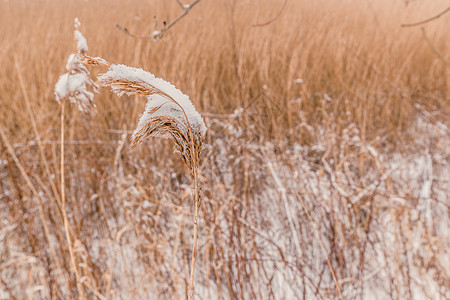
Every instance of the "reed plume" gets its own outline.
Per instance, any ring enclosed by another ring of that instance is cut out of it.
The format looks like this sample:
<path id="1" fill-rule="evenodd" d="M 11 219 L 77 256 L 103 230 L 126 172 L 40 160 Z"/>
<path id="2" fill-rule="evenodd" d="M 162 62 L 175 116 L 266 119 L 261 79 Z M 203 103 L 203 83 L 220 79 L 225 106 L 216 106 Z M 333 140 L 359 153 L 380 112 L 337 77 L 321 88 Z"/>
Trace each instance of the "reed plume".
<path id="1" fill-rule="evenodd" d="M 119 97 L 125 94 L 146 96 L 148 100 L 144 111 L 132 136 L 131 147 L 141 143 L 143 139 L 152 136 L 163 136 L 168 137 L 173 141 L 175 150 L 181 157 L 193 177 L 194 183 L 194 230 L 191 268 L 188 299 L 193 299 L 194 285 L 195 262 L 197 250 L 198 213 L 200 202 L 198 172 L 200 155 L 207 128 L 201 116 L 187 96 L 171 84 L 141 69 L 122 65 L 112 64 L 101 58 L 95 57 L 82 56 L 82 62 L 88 65 L 101 65 L 109 67 L 107 72 L 99 75 L 98 82 L 101 86 L 110 87 Z"/>
<path id="2" fill-rule="evenodd" d="M 79 20 L 76 17 L 75 24 L 74 38 L 77 43 L 77 52 L 70 55 L 66 64 L 66 68 L 67 72 L 60 76 L 55 86 L 55 95 L 56 99 L 60 105 L 67 99 L 72 103 L 77 105 L 78 109 L 82 112 L 87 113 L 95 113 L 96 109 L 94 102 L 93 104 L 94 93 L 98 91 L 98 86 L 94 81 L 90 79 L 90 75 L 88 70 L 81 62 L 80 55 L 86 55 L 88 50 L 87 42 L 85 38 L 79 30 L 80 24 Z"/>

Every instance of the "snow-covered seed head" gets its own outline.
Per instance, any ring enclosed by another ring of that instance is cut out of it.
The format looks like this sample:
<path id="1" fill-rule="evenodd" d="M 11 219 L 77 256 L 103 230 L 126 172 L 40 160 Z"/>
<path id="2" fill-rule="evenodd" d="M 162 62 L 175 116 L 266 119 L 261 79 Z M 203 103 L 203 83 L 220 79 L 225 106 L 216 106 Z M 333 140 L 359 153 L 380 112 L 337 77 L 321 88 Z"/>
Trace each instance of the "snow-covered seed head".
<path id="1" fill-rule="evenodd" d="M 95 105 L 93 102 L 94 93 L 97 92 L 98 88 L 97 84 L 90 79 L 90 75 L 88 69 L 83 65 L 81 56 L 86 55 L 88 48 L 86 40 L 82 34 L 78 29 L 81 26 L 79 21 L 76 17 L 75 24 L 74 38 L 77 43 L 77 54 L 71 54 L 68 59 L 66 66 L 67 73 L 65 73 L 59 77 L 58 81 L 55 86 L 55 96 L 57 101 L 61 104 L 65 99 L 69 99 L 70 102 L 76 104 L 79 110 L 85 113 L 95 113 Z"/>
<path id="2" fill-rule="evenodd" d="M 84 63 L 94 65 L 105 65 L 109 67 L 108 71 L 98 77 L 98 82 L 103 86 L 109 86 L 117 95 L 122 96 L 123 94 L 132 95 L 139 95 L 146 96 L 148 100 L 144 112 L 141 116 L 132 137 L 131 146 L 132 147 L 140 143 L 145 137 L 160 135 L 169 137 L 174 143 L 176 152 L 180 154 L 183 160 L 192 172 L 198 165 L 202 146 L 206 133 L 207 128 L 201 116 L 197 111 L 187 95 L 184 94 L 174 86 L 168 82 L 156 77 L 152 74 L 141 69 L 122 65 L 111 64 L 100 58 L 84 57 Z"/>

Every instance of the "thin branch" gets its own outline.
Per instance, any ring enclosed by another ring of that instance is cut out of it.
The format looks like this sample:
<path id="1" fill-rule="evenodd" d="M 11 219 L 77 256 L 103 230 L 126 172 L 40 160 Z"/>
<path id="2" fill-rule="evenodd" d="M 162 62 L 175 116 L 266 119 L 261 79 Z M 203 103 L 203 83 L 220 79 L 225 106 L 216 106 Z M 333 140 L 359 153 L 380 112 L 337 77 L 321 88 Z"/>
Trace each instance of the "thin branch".
<path id="1" fill-rule="evenodd" d="M 450 67 L 450 62 L 446 60 L 440 52 L 435 49 L 437 48 L 434 47 L 426 34 L 424 27 L 421 27 L 422 32 L 424 37 L 432 51 L 434 52 L 437 57 L 445 63 L 447 67 Z"/>
<path id="2" fill-rule="evenodd" d="M 139 39 L 147 39 L 152 37 L 150 36 L 142 36 L 136 35 L 132 33 L 126 28 L 122 27 L 118 24 L 116 24 L 116 27 L 120 30 L 124 32 L 126 34 L 132 37 Z"/>
<path id="3" fill-rule="evenodd" d="M 158 38 L 161 38 L 165 32 L 171 28 L 173 26 L 186 15 L 187 15 L 192 8 L 202 0 L 196 0 L 195 2 L 190 5 L 183 5 L 184 9 L 183 13 L 173 21 L 169 24 L 164 26 L 161 30 Z"/>
<path id="4" fill-rule="evenodd" d="M 193 7 L 198 4 L 201 0 L 197 0 L 195 1 L 191 4 L 182 4 L 180 0 L 177 0 L 178 3 L 183 10 L 183 12 L 174 20 L 170 23 L 168 24 L 164 24 L 163 28 L 160 29 L 162 30 L 157 30 L 155 25 L 155 30 L 149 35 L 144 36 L 136 35 L 130 32 L 127 28 L 123 27 L 118 24 L 116 26 L 117 28 L 125 33 L 130 36 L 136 38 L 140 38 L 140 39 L 144 38 L 146 39 L 150 38 L 156 41 L 162 38 L 165 32 L 167 31 L 177 23 L 184 17 L 188 14 Z"/>
<path id="5" fill-rule="evenodd" d="M 402 24 L 401 27 L 409 27 L 418 26 L 429 22 L 439 18 L 443 15 L 450 11 L 450 6 L 445 9 L 445 10 L 434 16 L 425 20 L 418 22 L 414 23 Z"/>
<path id="6" fill-rule="evenodd" d="M 184 9 L 185 8 L 183 4 L 180 0 L 176 0 L 178 4 L 179 4 L 182 9 Z"/>
<path id="7" fill-rule="evenodd" d="M 288 1 L 289 0 L 285 0 L 283 4 L 283 5 L 278 13 L 275 17 L 268 21 L 264 23 L 257 24 L 251 25 L 254 27 L 260 27 L 268 25 L 274 22 L 282 13 L 283 12 L 286 5 Z"/>

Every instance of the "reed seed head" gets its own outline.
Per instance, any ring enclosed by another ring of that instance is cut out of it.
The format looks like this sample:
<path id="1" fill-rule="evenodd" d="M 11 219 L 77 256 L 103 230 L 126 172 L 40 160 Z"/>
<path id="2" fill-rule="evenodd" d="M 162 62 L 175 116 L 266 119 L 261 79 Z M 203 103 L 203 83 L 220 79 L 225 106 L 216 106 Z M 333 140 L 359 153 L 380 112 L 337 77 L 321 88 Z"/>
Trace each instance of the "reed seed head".
<path id="1" fill-rule="evenodd" d="M 88 48 L 86 40 L 82 34 L 78 29 L 81 26 L 79 21 L 76 17 L 75 24 L 74 38 L 77 43 L 77 53 L 69 56 L 66 66 L 67 73 L 65 73 L 59 77 L 58 81 L 55 86 L 55 96 L 57 101 L 61 104 L 65 99 L 69 99 L 70 103 L 76 104 L 79 110 L 85 113 L 96 113 L 96 107 L 93 101 L 94 93 L 98 91 L 98 86 L 94 81 L 90 79 L 90 73 L 84 64 L 83 66 L 81 55 L 86 55 Z"/>
<path id="2" fill-rule="evenodd" d="M 121 96 L 125 94 L 146 96 L 148 100 L 144 112 L 140 118 L 131 140 L 131 148 L 140 143 L 144 139 L 151 136 L 162 136 L 170 138 L 174 142 L 175 152 L 179 153 L 192 173 L 199 163 L 201 149 L 205 138 L 207 128 L 202 117 L 197 111 L 187 95 L 184 94 L 174 86 L 168 82 L 156 77 L 152 74 L 141 69 L 122 65 L 111 64 L 103 59 L 83 56 L 81 61 L 88 65 L 102 65 L 110 67 L 107 72 L 98 76 L 98 83 L 102 86 L 109 86 L 117 95 Z"/>

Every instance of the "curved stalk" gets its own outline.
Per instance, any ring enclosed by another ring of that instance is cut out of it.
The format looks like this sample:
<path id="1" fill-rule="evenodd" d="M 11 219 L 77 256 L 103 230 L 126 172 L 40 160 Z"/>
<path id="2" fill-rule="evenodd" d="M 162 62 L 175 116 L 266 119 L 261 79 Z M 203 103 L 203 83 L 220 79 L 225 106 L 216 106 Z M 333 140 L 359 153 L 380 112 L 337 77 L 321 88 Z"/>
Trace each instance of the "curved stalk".
<path id="1" fill-rule="evenodd" d="M 198 215 L 200 204 L 199 186 L 198 177 L 198 168 L 194 166 L 194 183 L 195 187 L 194 196 L 194 210 L 195 208 L 194 217 L 194 232 L 193 241 L 192 258 L 191 265 L 190 280 L 188 294 L 188 300 L 194 300 L 194 282 L 195 268 L 195 264 L 197 252 L 197 245 L 198 219 Z"/>

